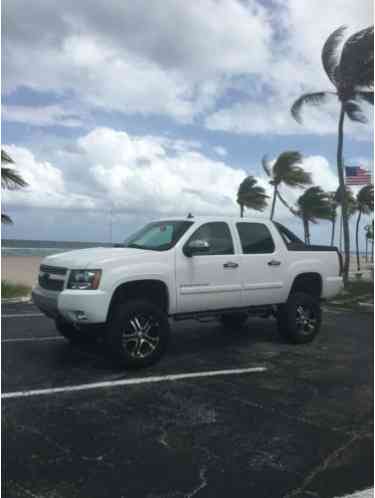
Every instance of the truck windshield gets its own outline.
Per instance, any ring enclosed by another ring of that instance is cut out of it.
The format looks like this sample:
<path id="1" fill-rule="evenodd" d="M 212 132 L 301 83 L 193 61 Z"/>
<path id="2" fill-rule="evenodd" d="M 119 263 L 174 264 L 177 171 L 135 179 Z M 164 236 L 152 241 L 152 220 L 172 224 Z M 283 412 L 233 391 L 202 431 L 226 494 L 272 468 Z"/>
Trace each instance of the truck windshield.
<path id="1" fill-rule="evenodd" d="M 124 242 L 124 247 L 142 249 L 147 250 L 164 251 L 172 248 L 193 223 L 190 221 L 157 221 L 149 224 L 129 237 Z"/>

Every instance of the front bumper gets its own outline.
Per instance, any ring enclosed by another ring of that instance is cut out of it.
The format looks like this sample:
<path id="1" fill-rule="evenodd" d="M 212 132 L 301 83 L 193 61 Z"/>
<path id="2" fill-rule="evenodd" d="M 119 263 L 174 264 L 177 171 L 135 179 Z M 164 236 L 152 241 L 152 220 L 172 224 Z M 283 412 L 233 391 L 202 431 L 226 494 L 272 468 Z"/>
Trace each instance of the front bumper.
<path id="1" fill-rule="evenodd" d="M 100 291 L 92 291 L 66 290 L 59 292 L 48 291 L 37 286 L 32 289 L 32 299 L 36 306 L 47 316 L 54 319 L 61 317 L 70 322 L 75 323 L 97 324 L 106 322 L 110 300 L 110 296 L 106 292 Z"/>

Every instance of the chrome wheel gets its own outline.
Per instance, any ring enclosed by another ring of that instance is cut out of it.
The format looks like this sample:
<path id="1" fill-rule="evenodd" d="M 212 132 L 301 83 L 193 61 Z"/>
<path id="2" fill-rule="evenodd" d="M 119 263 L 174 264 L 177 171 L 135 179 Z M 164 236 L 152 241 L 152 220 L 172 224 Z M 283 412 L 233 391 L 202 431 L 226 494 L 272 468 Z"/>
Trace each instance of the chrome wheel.
<path id="1" fill-rule="evenodd" d="M 135 314 L 128 319 L 122 332 L 121 340 L 123 349 L 134 359 L 143 359 L 148 357 L 154 353 L 160 341 L 159 330 L 160 325 L 156 318 L 152 315 Z"/>
<path id="2" fill-rule="evenodd" d="M 296 322 L 298 330 L 302 334 L 310 334 L 314 331 L 317 324 L 317 318 L 314 313 L 313 309 L 307 306 L 298 305 L 296 311 Z"/>

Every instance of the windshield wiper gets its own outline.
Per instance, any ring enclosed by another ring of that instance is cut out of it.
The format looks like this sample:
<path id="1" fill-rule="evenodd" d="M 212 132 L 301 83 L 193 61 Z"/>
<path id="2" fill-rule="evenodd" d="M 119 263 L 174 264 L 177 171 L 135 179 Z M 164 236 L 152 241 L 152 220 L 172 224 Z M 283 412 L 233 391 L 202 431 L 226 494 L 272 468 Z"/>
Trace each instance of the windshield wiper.
<path id="1" fill-rule="evenodd" d="M 129 248 L 144 249 L 145 249 L 145 248 L 134 243 L 132 243 L 125 246 L 125 247 Z"/>

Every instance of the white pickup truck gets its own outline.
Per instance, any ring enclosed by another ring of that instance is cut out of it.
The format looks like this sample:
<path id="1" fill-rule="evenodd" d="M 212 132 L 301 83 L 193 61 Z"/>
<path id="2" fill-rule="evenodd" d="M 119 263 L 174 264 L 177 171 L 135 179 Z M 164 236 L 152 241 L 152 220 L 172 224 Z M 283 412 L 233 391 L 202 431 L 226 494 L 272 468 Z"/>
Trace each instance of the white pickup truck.
<path id="1" fill-rule="evenodd" d="M 195 318 L 218 317 L 225 327 L 242 327 L 250 315 L 275 316 L 280 332 L 285 339 L 295 343 L 305 343 L 311 341 L 320 329 L 321 319 L 320 300 L 335 296 L 342 288 L 342 258 L 336 248 L 327 246 L 307 246 L 292 233 L 280 224 L 258 218 L 179 218 L 151 222 L 126 240 L 123 246 L 114 248 L 96 248 L 73 251 L 46 257 L 41 264 L 38 283 L 32 290 L 33 300 L 40 310 L 56 321 L 56 327 L 63 336 L 73 342 L 93 339 L 102 334 L 114 356 L 126 367 L 139 367 L 149 365 L 158 360 L 165 351 L 170 333 L 170 321 Z"/>

